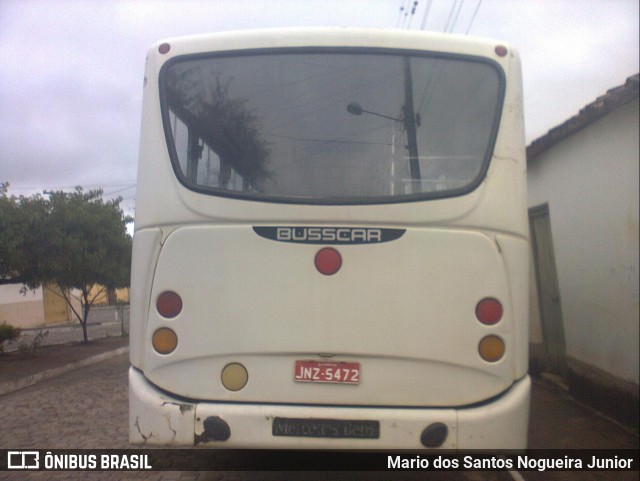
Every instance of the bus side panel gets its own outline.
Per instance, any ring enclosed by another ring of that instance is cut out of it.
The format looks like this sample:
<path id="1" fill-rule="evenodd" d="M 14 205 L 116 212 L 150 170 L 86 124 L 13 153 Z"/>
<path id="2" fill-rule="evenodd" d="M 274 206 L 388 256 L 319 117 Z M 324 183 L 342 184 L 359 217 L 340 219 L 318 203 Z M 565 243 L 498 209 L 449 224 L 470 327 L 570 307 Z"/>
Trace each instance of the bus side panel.
<path id="1" fill-rule="evenodd" d="M 144 340 L 146 328 L 146 320 L 148 316 L 151 291 L 155 269 L 161 246 L 161 232 L 158 228 L 149 230 L 137 231 L 134 236 L 133 247 L 130 296 L 131 300 L 130 320 L 130 361 L 132 365 L 140 369 L 144 369 Z"/>
<path id="2" fill-rule="evenodd" d="M 502 252 L 509 281 L 510 295 L 512 305 L 511 308 L 513 316 L 514 349 L 516 353 L 514 361 L 514 378 L 518 379 L 526 375 L 528 371 L 529 326 L 529 244 L 527 240 L 516 237 L 497 234 L 496 239 Z"/>
<path id="3" fill-rule="evenodd" d="M 526 449 L 527 445 L 530 399 L 531 381 L 529 376 L 525 376 L 509 390 L 504 397 L 496 402 L 485 404 L 476 408 L 457 410 L 458 444 L 459 449 L 502 449 L 515 450 Z"/>
<path id="4" fill-rule="evenodd" d="M 168 396 L 154 389 L 147 383 L 145 378 L 135 368 L 129 368 L 129 443 L 143 445 L 185 445 L 189 446 L 194 444 L 194 431 L 196 404 L 179 401 Z"/>

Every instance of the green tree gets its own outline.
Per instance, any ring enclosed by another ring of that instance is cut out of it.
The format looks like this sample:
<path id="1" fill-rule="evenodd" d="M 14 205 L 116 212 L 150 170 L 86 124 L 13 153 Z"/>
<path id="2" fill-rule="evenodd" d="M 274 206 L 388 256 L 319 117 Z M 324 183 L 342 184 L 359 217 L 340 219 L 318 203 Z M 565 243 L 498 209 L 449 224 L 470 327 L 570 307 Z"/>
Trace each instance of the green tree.
<path id="1" fill-rule="evenodd" d="M 27 281 L 33 268 L 33 259 L 41 259 L 46 249 L 46 239 L 40 237 L 48 208 L 46 199 L 39 195 L 31 197 L 16 197 L 7 195 L 8 183 L 0 183 L 0 279 L 7 279 L 11 282 L 22 282 L 26 284 L 32 284 Z"/>
<path id="2" fill-rule="evenodd" d="M 7 196 L 7 184 L 0 184 L 0 277 L 21 282 L 30 288 L 48 284 L 56 284 L 82 327 L 84 340 L 88 342 L 87 323 L 91 307 L 101 292 L 93 289 L 97 284 L 106 290 L 129 286 L 129 280 L 132 242 L 125 225 L 132 220 L 125 215 L 120 207 L 121 198 L 104 202 L 101 189 L 85 192 L 79 187 L 72 193 L 52 192 L 47 199 L 40 195 L 29 197 Z M 79 290 L 82 307 L 80 313 L 72 302 L 71 293 Z"/>

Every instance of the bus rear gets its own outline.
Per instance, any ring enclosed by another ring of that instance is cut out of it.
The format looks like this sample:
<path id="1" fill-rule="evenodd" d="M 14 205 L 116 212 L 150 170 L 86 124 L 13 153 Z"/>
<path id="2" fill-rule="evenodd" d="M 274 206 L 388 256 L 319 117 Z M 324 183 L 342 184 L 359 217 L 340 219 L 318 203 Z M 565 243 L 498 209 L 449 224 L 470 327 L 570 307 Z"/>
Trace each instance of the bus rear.
<path id="1" fill-rule="evenodd" d="M 147 57 L 138 181 L 131 292 L 130 442 L 153 445 L 200 445 L 224 448 L 410 449 L 526 448 L 530 383 L 527 373 L 528 321 L 528 245 L 525 158 L 520 67 L 515 49 L 492 41 L 414 32 L 338 29 L 303 29 L 228 33 L 169 40 L 153 46 Z"/>

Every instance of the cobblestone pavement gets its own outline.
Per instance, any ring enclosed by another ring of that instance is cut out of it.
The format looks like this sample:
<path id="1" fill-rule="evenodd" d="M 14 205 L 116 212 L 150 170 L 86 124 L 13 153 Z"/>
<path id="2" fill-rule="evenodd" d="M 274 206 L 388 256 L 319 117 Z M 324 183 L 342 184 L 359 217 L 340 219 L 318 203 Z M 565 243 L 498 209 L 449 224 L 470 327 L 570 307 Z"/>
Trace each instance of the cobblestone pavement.
<path id="1" fill-rule="evenodd" d="M 85 367 L 38 384 L 0 397 L 0 448 L 29 449 L 132 448 L 128 445 L 127 420 L 127 381 L 128 357 L 123 355 L 94 365 Z M 211 472 L 63 472 L 0 473 L 0 479 L 19 480 L 61 480 L 74 479 L 179 481 L 188 480 L 224 480 L 228 481 L 271 480 L 433 480 L 504 481 L 512 479 L 541 480 L 638 480 L 638 472 L 612 473 L 565 472 L 523 473 L 521 478 L 512 478 L 508 472 L 431 473 L 427 472 L 344 472 L 340 473 L 215 471 Z M 639 448 L 637 435 L 621 429 L 616 425 L 548 388 L 535 384 L 532 408 L 532 447 L 584 447 Z M 242 458 L 236 460 L 237 465 L 242 466 Z M 593 445 L 591 439 L 597 439 L 599 444 Z"/>
<path id="2" fill-rule="evenodd" d="M 19 391 L 0 397 L 0 447 L 14 449 L 73 449 L 86 448 L 129 449 L 127 427 L 128 405 L 127 370 L 129 365 L 127 356 L 123 355 L 86 368 L 82 368 Z M 268 472 L 217 471 L 215 472 L 64 472 L 0 473 L 0 479 L 19 480 L 62 480 L 73 479 L 178 481 L 195 480 L 201 481 L 296 480 L 368 480 L 373 479 L 404 480 L 425 479 L 424 473 L 313 473 L 307 472 L 273 473 Z M 440 476 L 426 479 L 460 479 L 459 473 L 448 473 L 449 478 Z M 509 479 L 492 476 L 493 480 Z"/>

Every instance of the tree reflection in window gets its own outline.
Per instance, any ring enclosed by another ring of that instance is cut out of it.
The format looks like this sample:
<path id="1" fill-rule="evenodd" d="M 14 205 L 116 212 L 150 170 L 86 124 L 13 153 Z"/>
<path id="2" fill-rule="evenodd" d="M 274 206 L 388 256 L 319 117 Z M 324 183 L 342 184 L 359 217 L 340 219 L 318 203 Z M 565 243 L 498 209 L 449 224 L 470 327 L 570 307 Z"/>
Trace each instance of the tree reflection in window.
<path id="1" fill-rule="evenodd" d="M 165 77 L 164 95 L 170 112 L 174 142 L 184 176 L 191 183 L 230 190 L 261 191 L 261 186 L 270 176 L 267 168 L 270 152 L 266 142 L 262 139 L 259 120 L 246 106 L 246 101 L 241 98 L 230 98 L 228 92 L 231 79 L 223 80 L 213 72 L 207 72 L 201 67 L 186 65 L 173 65 Z"/>

